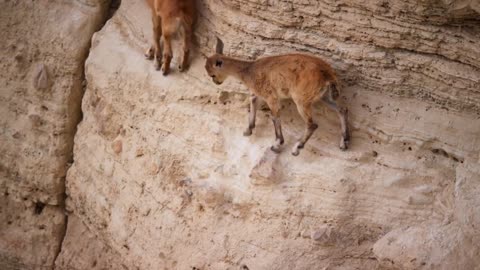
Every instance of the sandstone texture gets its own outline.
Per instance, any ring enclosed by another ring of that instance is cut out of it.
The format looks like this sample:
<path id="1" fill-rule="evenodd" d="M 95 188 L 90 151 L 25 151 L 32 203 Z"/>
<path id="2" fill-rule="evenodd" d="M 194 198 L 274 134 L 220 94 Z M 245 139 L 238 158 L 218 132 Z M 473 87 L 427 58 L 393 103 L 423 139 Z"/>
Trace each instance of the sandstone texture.
<path id="1" fill-rule="evenodd" d="M 91 270 L 98 269 L 117 269 L 121 270 L 128 269 L 122 262 L 120 258 L 120 254 L 114 252 L 114 250 L 107 246 L 102 242 L 97 239 L 96 235 L 86 228 L 84 224 L 74 215 L 69 215 L 66 237 L 63 242 L 61 251 L 56 262 L 57 267 L 54 269 L 87 269 Z"/>
<path id="2" fill-rule="evenodd" d="M 238 269 L 480 269 L 480 13 L 479 0 L 404 1 L 298 0 L 197 0 L 199 12 L 195 33 L 195 51 L 189 71 L 179 74 L 174 58 L 171 75 L 164 77 L 142 54 L 151 43 L 151 15 L 144 1 L 123 0 L 116 14 L 96 33 L 108 16 L 108 6 L 119 1 L 95 0 L 59 1 L 28 1 L 0 0 L 0 29 L 3 39 L 0 45 L 0 269 L 179 269 L 213 270 Z M 348 106 L 352 137 L 349 151 L 339 151 L 340 130 L 336 114 L 317 104 L 315 118 L 320 127 L 297 158 L 289 150 L 304 130 L 303 124 L 292 102 L 285 102 L 281 117 L 286 143 L 279 155 L 269 150 L 275 136 L 268 109 L 257 112 L 257 126 L 250 138 L 242 135 L 247 123 L 248 90 L 232 78 L 219 87 L 204 72 L 204 57 L 212 53 L 218 36 L 224 41 L 226 54 L 247 59 L 295 51 L 320 55 L 338 71 L 342 90 L 340 102 Z"/>
<path id="3" fill-rule="evenodd" d="M 0 31 L 2 38 L 0 45 L 0 193 L 0 269 L 52 269 L 65 232 L 66 218 L 64 210 L 65 177 L 68 166 L 72 159 L 73 137 L 81 117 L 80 102 L 83 92 L 83 68 L 93 32 L 98 30 L 105 19 L 108 5 L 108 1 L 16 1 L 0 0 Z"/>
<path id="4" fill-rule="evenodd" d="M 82 102 L 84 117 L 75 136 L 74 162 L 67 175 L 67 209 L 74 214 L 75 224 L 68 227 L 65 245 L 56 263 L 57 269 L 99 269 L 105 268 L 124 269 L 479 269 L 480 173 L 480 26 L 478 1 L 246 1 L 240 0 L 198 1 L 199 15 L 196 31 L 197 52 L 188 71 L 163 77 L 143 55 L 150 42 L 151 24 L 148 9 L 143 2 L 124 0 L 114 17 L 94 36 L 85 71 L 87 89 Z M 335 114 L 318 104 L 315 117 L 320 126 L 299 157 L 290 156 L 289 149 L 305 128 L 293 105 L 285 101 L 282 116 L 286 144 L 283 152 L 277 156 L 268 150 L 275 137 L 268 110 L 258 112 L 257 127 L 251 137 L 243 137 L 242 132 L 247 124 L 247 93 L 245 88 L 232 79 L 220 86 L 214 85 L 204 72 L 204 56 L 212 53 L 217 35 L 224 41 L 226 54 L 249 59 L 272 54 L 300 51 L 319 55 L 337 69 L 342 82 L 341 102 L 348 105 L 353 133 L 350 151 L 338 150 L 339 124 Z M 106 254 L 99 259 L 95 251 Z"/>

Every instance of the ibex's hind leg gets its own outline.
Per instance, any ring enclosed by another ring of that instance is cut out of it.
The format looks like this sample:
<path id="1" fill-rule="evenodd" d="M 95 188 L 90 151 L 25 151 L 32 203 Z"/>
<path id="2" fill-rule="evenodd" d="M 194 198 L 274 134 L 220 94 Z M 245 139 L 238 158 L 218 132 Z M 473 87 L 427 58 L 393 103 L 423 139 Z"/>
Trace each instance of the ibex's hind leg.
<path id="1" fill-rule="evenodd" d="M 345 108 L 339 107 L 336 102 L 331 96 L 330 93 L 322 98 L 323 103 L 327 105 L 328 107 L 336 112 L 339 118 L 341 124 L 341 128 L 342 136 L 340 142 L 340 149 L 343 150 L 349 149 L 348 148 L 349 143 L 350 139 L 350 135 L 348 126 L 347 122 L 348 116 L 348 110 Z"/>
<path id="2" fill-rule="evenodd" d="M 178 67 L 179 71 L 182 72 L 187 68 L 188 64 L 189 57 L 191 44 L 192 34 L 192 27 L 188 25 L 185 24 L 185 25 L 181 27 L 182 35 L 183 55 L 180 63 Z"/>
<path id="3" fill-rule="evenodd" d="M 306 143 L 310 138 L 315 130 L 319 127 L 318 126 L 317 124 L 313 122 L 312 113 L 312 106 L 311 104 L 307 104 L 303 105 L 297 104 L 297 108 L 301 116 L 305 122 L 306 124 L 306 128 L 304 134 L 300 140 L 295 144 L 292 150 L 292 155 L 296 156 L 300 154 L 300 149 L 302 149 Z"/>
<path id="4" fill-rule="evenodd" d="M 249 123 L 247 129 L 244 131 L 243 135 L 245 136 L 249 136 L 252 134 L 252 130 L 255 128 L 255 124 L 257 105 L 257 97 L 253 94 L 251 94 L 250 99 L 249 118 Z"/>
<path id="5" fill-rule="evenodd" d="M 272 120 L 274 125 L 276 138 L 274 145 L 271 146 L 271 150 L 277 153 L 281 152 L 281 145 L 283 145 L 284 141 L 284 140 L 281 127 L 280 115 L 279 111 L 280 109 L 280 105 L 278 101 L 273 99 L 271 100 L 266 100 L 267 104 L 269 107 L 272 113 Z"/>

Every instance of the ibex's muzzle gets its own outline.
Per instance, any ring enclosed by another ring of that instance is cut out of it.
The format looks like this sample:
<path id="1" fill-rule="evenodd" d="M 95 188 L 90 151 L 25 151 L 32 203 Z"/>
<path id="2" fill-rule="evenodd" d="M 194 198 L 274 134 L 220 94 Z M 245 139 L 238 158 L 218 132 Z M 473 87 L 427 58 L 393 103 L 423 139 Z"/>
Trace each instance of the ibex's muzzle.
<path id="1" fill-rule="evenodd" d="M 218 85 L 222 84 L 224 82 L 222 81 L 217 80 L 216 76 L 214 75 L 211 76 L 213 82 Z"/>

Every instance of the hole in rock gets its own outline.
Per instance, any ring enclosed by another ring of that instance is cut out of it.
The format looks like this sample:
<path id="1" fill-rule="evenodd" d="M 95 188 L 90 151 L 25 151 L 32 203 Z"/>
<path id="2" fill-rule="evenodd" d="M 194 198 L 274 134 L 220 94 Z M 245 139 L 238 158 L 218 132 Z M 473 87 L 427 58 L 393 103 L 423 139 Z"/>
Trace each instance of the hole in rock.
<path id="1" fill-rule="evenodd" d="M 35 205 L 34 212 L 36 215 L 40 215 L 42 212 L 45 206 L 45 204 L 41 202 L 36 202 Z"/>

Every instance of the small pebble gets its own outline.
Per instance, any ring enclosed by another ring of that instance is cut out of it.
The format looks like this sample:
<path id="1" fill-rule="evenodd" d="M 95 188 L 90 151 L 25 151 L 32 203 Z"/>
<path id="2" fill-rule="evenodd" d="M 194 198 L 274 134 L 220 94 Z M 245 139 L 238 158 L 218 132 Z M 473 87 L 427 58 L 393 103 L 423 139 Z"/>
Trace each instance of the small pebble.
<path id="1" fill-rule="evenodd" d="M 153 163 L 149 166 L 149 173 L 150 175 L 154 175 L 158 174 L 160 169 L 158 165 Z"/>
<path id="2" fill-rule="evenodd" d="M 112 143 L 112 147 L 113 151 L 117 154 L 121 153 L 123 148 L 122 142 L 121 140 L 117 140 Z"/>
<path id="3" fill-rule="evenodd" d="M 136 151 L 136 157 L 140 157 L 144 155 L 144 151 L 143 148 L 138 148 Z"/>

